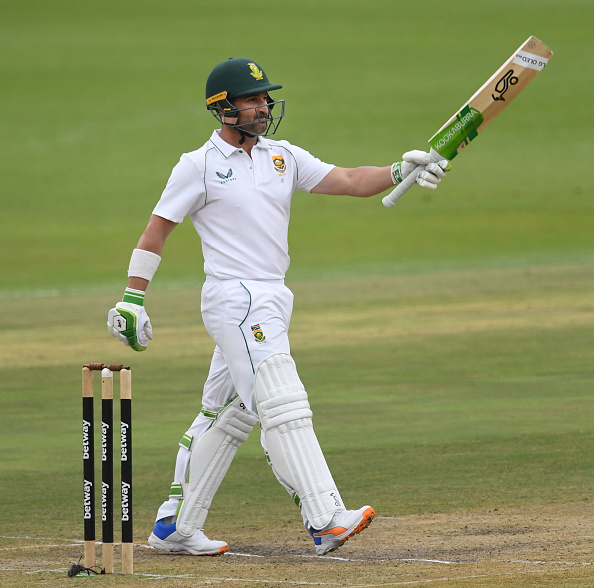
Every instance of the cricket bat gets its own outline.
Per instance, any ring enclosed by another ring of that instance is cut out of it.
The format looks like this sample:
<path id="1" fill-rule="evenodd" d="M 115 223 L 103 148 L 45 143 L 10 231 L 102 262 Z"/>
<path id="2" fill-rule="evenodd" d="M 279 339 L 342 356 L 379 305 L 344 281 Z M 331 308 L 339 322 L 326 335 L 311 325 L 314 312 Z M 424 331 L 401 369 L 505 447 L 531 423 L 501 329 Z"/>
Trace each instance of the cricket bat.
<path id="1" fill-rule="evenodd" d="M 431 160 L 436 162 L 445 159 L 450 161 L 484 130 L 493 119 L 504 109 L 547 64 L 554 54 L 549 47 L 535 37 L 531 35 L 511 56 L 463 106 L 460 110 L 453 115 L 429 141 Z M 390 194 L 383 198 L 382 203 L 388 208 L 393 207 L 400 197 L 415 183 L 419 173 L 423 171 L 424 166 L 417 166 Z"/>

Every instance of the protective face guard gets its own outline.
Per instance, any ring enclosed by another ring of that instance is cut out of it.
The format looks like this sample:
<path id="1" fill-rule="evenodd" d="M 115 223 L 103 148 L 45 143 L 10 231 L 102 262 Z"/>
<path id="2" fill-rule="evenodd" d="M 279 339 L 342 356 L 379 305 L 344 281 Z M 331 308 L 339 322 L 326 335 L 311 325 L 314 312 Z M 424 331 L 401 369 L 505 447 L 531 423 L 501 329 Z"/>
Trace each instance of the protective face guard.
<path id="1" fill-rule="evenodd" d="M 207 107 L 219 123 L 235 128 L 249 136 L 267 136 L 272 135 L 276 132 L 285 113 L 285 100 L 272 100 L 269 95 L 267 98 L 268 108 L 268 116 L 265 118 L 260 118 L 256 122 L 262 122 L 267 121 L 267 126 L 265 132 L 256 134 L 243 127 L 248 127 L 256 121 L 240 124 L 233 124 L 222 120 L 224 116 L 225 119 L 233 118 L 238 119 L 240 113 L 244 111 L 255 110 L 255 106 L 242 109 L 237 109 L 229 100 L 224 99 L 209 105 Z M 272 110 L 276 104 L 281 104 L 281 112 L 276 116 L 272 116 Z"/>

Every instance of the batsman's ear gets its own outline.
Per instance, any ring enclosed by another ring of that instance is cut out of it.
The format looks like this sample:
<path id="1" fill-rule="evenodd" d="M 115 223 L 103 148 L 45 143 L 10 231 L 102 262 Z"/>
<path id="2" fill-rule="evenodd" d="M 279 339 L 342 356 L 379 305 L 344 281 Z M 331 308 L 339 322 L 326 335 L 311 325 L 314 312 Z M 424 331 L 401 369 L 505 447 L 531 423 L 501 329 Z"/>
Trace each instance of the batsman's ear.
<path id="1" fill-rule="evenodd" d="M 207 107 L 209 111 L 220 121 L 224 120 L 237 120 L 238 116 L 238 111 L 232 103 L 227 100 L 222 100 L 211 103 Z"/>

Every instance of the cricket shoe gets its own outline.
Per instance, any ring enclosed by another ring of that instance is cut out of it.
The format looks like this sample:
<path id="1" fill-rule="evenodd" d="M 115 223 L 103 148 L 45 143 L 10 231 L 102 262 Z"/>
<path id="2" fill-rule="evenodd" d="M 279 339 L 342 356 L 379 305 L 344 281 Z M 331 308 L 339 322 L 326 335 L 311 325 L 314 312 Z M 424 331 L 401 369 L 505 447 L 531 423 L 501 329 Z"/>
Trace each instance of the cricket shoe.
<path id="1" fill-rule="evenodd" d="M 314 540 L 317 555 L 324 555 L 335 550 L 345 543 L 349 538 L 361 532 L 369 526 L 375 516 L 375 512 L 373 508 L 368 505 L 356 511 L 347 510 L 336 513 L 330 522 L 324 529 L 318 530 L 311 528 L 308 529 Z"/>
<path id="2" fill-rule="evenodd" d="M 219 555 L 228 551 L 228 544 L 222 541 L 210 540 L 201 529 L 196 530 L 190 537 L 184 537 L 177 532 L 175 522 L 171 524 L 165 524 L 162 520 L 158 520 L 147 542 L 153 547 L 173 552 L 179 552 L 183 551 L 197 556 L 202 555 Z"/>

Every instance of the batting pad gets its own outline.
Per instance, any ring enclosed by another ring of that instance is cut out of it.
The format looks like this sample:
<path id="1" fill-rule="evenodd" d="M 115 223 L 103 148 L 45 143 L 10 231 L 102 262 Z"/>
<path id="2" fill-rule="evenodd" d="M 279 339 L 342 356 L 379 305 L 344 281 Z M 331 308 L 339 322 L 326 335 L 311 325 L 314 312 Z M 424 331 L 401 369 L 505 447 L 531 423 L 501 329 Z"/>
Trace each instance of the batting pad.
<path id="1" fill-rule="evenodd" d="M 248 437 L 258 419 L 247 410 L 238 396 L 233 401 L 223 408 L 217 415 L 211 427 L 201 437 L 192 439 L 190 446 L 190 460 L 188 470 L 188 482 L 181 484 L 182 498 L 177 516 L 176 529 L 181 536 L 190 537 L 195 530 L 203 528 L 212 500 L 233 459 L 238 448 Z"/>
<path id="2" fill-rule="evenodd" d="M 328 525 L 334 513 L 345 508 L 328 467 L 313 428 L 311 411 L 306 392 L 298 376 L 294 361 L 290 355 L 285 353 L 278 353 L 267 358 L 259 366 L 255 375 L 254 391 L 259 417 L 266 436 L 269 455 L 275 470 L 296 492 L 309 522 L 315 529 L 322 529 Z"/>

